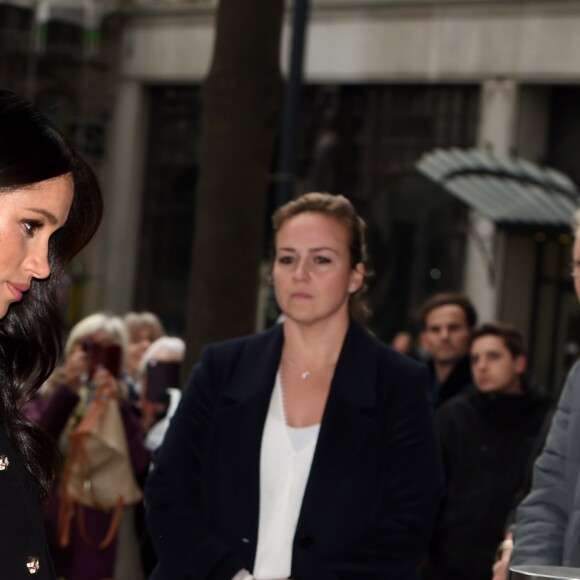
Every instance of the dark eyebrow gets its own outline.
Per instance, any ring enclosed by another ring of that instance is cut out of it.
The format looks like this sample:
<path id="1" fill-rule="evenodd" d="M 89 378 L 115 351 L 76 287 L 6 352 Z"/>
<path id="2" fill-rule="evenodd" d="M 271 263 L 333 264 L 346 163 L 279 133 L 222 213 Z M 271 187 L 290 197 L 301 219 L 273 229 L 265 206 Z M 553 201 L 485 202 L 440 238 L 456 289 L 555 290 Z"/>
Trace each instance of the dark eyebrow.
<path id="1" fill-rule="evenodd" d="M 324 247 L 316 247 L 309 250 L 311 252 L 326 251 L 330 251 L 335 253 L 339 253 L 334 249 L 330 247 L 326 247 L 322 246 Z"/>
<path id="2" fill-rule="evenodd" d="M 42 215 L 49 221 L 51 225 L 55 225 L 58 223 L 58 219 L 51 213 L 41 208 L 27 208 L 28 211 L 31 211 Z"/>
<path id="3" fill-rule="evenodd" d="M 312 248 L 307 251 L 310 253 L 315 253 L 321 251 L 330 251 L 338 254 L 338 251 L 332 248 L 322 246 L 324 247 L 318 247 Z M 281 247 L 276 249 L 278 250 L 276 251 L 284 251 L 289 252 L 296 253 L 295 249 L 291 247 Z"/>

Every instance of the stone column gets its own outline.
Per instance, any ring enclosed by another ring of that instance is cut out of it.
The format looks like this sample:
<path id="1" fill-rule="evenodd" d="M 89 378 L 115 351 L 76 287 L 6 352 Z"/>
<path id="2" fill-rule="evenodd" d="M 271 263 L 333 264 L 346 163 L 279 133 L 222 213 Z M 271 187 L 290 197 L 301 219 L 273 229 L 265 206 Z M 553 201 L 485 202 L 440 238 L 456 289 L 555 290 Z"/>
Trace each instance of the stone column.
<path id="1" fill-rule="evenodd" d="M 489 79 L 484 81 L 481 88 L 480 115 L 480 123 L 478 139 L 478 148 L 483 149 L 490 149 L 498 155 L 509 155 L 512 151 L 514 145 L 518 95 L 518 87 L 514 79 L 498 78 L 500 79 Z"/>
<path id="2" fill-rule="evenodd" d="M 503 253 L 500 247 L 504 240 L 497 236 L 495 224 L 485 217 L 472 211 L 470 217 L 470 229 L 468 237 L 464 278 L 464 289 L 476 306 L 481 320 L 493 320 L 497 317 L 499 295 L 501 286 L 500 274 L 502 270 L 499 258 Z M 490 150 L 499 155 L 509 155 L 514 145 L 517 108 L 518 87 L 514 79 L 485 79 L 481 88 L 480 121 L 478 145 L 481 150 Z"/>
<path id="3" fill-rule="evenodd" d="M 105 192 L 105 219 L 102 227 L 106 235 L 106 249 L 102 306 L 120 314 L 132 308 L 138 254 L 138 241 L 140 234 L 140 223 L 143 183 L 144 179 L 144 162 L 147 125 L 145 94 L 139 81 L 125 80 L 119 84 L 110 134 L 108 151 L 110 156 L 110 171 L 108 177 L 103 184 Z"/>

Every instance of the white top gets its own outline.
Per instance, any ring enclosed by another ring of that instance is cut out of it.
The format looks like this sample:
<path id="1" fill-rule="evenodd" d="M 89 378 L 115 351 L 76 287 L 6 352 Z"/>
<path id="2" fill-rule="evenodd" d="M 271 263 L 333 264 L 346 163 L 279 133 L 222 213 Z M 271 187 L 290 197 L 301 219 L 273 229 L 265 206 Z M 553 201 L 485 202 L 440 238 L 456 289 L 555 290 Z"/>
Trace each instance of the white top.
<path id="1" fill-rule="evenodd" d="M 286 425 L 281 378 L 278 371 L 272 395 L 262 438 L 260 465 L 260 505 L 258 539 L 254 575 L 256 579 L 285 578 L 290 577 L 293 542 L 296 527 L 318 437 L 320 424 L 304 428 L 293 428 Z"/>
<path id="2" fill-rule="evenodd" d="M 181 396 L 181 390 L 174 388 L 168 388 L 167 392 L 169 395 L 169 405 L 165 416 L 151 427 L 146 436 L 145 441 L 145 447 L 151 451 L 155 451 L 162 443 L 172 417 L 177 409 Z"/>

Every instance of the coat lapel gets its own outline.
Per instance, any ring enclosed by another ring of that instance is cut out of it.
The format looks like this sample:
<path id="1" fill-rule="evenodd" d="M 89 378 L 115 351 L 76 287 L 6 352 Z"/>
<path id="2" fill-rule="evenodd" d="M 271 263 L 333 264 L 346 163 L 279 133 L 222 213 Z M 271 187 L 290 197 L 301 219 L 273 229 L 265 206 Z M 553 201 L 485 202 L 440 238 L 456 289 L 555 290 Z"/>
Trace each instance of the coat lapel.
<path id="1" fill-rule="evenodd" d="M 355 322 L 351 322 L 340 354 L 323 417 L 318 440 L 298 522 L 299 527 L 321 510 L 332 494 L 333 490 L 341 481 L 344 473 L 358 456 L 375 425 L 376 395 L 377 350 L 368 332 Z M 216 419 L 220 424 L 217 432 L 223 433 L 224 440 L 233 441 L 233 445 L 224 446 L 224 460 L 232 468 L 228 470 L 232 475 L 232 499 L 239 521 L 246 522 L 251 542 L 257 541 L 259 509 L 259 485 L 261 439 L 283 344 L 283 329 L 278 325 L 250 340 L 242 353 L 226 389 Z"/>
<path id="2" fill-rule="evenodd" d="M 283 341 L 283 334 L 281 324 L 249 340 L 243 351 L 225 390 L 216 419 L 219 424 L 217 430 L 230 444 L 223 446 L 224 459 L 232 480 L 226 484 L 231 488 L 231 494 L 225 494 L 232 498 L 232 509 L 239 521 L 244 522 L 251 542 L 257 541 L 259 505 L 259 485 L 261 440 L 266 417 L 280 357 Z"/>
<path id="3" fill-rule="evenodd" d="M 332 495 L 333 489 L 341 482 L 344 473 L 356 458 L 375 425 L 376 399 L 376 371 L 378 356 L 373 340 L 365 329 L 355 322 L 351 322 L 338 361 L 323 417 L 317 444 L 298 522 L 298 527 L 304 524 L 309 518 L 318 513 Z"/>

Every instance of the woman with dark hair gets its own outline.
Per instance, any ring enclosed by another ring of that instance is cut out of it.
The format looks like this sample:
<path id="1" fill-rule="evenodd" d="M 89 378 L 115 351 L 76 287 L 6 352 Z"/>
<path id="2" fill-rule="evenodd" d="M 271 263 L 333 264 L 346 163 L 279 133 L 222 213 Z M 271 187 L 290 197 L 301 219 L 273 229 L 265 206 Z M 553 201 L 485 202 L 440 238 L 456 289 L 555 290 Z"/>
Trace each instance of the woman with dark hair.
<path id="1" fill-rule="evenodd" d="M 368 313 L 363 295 L 367 264 L 364 223 L 346 197 L 311 192 L 285 205 L 274 214 L 274 256 L 272 275 L 277 300 L 285 320 L 264 333 L 206 347 L 191 377 L 156 458 L 147 486 L 146 503 L 150 533 L 160 561 L 152 580 L 239 580 L 292 578 L 296 580 L 408 580 L 428 543 L 443 488 L 443 478 L 430 409 L 426 368 L 377 341 L 360 323 Z"/>
<path id="2" fill-rule="evenodd" d="M 62 136 L 32 104 L 6 90 L 0 90 L 0 503 L 0 548 L 1 576 L 15 580 L 33 575 L 38 578 L 55 578 L 44 536 L 40 500 L 48 497 L 57 467 L 57 451 L 49 437 L 21 413 L 21 406 L 36 393 L 60 359 L 63 325 L 56 295 L 59 280 L 67 264 L 90 240 L 98 227 L 102 213 L 102 198 L 95 176 L 87 164 L 71 147 Z"/>

